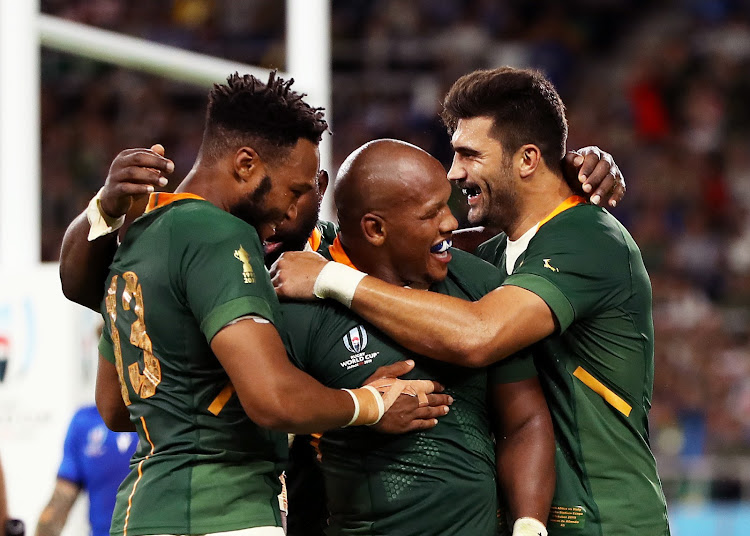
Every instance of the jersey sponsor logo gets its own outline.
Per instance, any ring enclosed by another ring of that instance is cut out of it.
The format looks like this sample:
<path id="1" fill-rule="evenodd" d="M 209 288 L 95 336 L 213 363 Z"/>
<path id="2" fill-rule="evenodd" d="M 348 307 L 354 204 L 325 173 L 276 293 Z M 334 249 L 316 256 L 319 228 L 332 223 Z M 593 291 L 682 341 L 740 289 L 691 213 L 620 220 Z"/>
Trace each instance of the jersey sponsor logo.
<path id="1" fill-rule="evenodd" d="M 365 365 L 372 363 L 373 359 L 379 355 L 379 352 L 368 353 L 361 352 L 350 356 L 350 358 L 340 363 L 341 367 L 345 368 L 346 370 L 350 370 L 360 366 Z"/>
<path id="2" fill-rule="evenodd" d="M 250 259 L 249 255 L 245 249 L 240 245 L 239 249 L 234 251 L 234 257 L 242 262 L 242 272 L 244 283 L 255 283 L 255 277 L 253 269 L 250 263 Z"/>
<path id="3" fill-rule="evenodd" d="M 550 264 L 551 259 L 549 258 L 545 258 L 547 259 L 543 259 L 544 263 L 544 268 L 547 268 L 554 272 L 559 272 L 559 268 L 555 267 Z"/>
<path id="4" fill-rule="evenodd" d="M 348 351 L 354 353 L 358 353 L 364 350 L 367 344 L 367 334 L 363 326 L 360 325 L 350 330 L 343 338 L 344 344 Z"/>
<path id="5" fill-rule="evenodd" d="M 379 354 L 379 352 L 365 353 L 364 351 L 368 342 L 367 333 L 363 326 L 360 325 L 350 330 L 343 338 L 343 343 L 347 350 L 353 354 L 346 360 L 339 364 L 347 370 L 371 363 L 374 358 Z"/>

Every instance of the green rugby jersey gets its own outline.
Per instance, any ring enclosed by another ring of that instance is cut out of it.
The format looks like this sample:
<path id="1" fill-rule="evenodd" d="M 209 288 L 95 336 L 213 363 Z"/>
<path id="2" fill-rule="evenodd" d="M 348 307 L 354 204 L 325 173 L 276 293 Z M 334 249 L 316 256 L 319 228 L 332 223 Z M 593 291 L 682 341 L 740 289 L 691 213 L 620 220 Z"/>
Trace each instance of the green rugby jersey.
<path id="1" fill-rule="evenodd" d="M 592 535 L 657 536 L 669 534 L 665 500 L 649 444 L 648 421 L 653 382 L 653 332 L 650 283 L 637 246 L 626 229 L 605 210 L 574 197 L 565 202 L 541 224 L 504 283 L 524 288 L 540 296 L 550 306 L 559 326 L 558 331 L 531 347 L 555 427 L 557 484 L 548 526 L 550 535 Z M 480 246 L 476 253 L 506 272 L 506 236 L 501 234 Z"/>
<path id="2" fill-rule="evenodd" d="M 119 489 L 111 530 L 111 535 L 200 534 L 259 526 L 280 526 L 277 496 L 280 490 L 278 474 L 287 452 L 286 434 L 261 429 L 246 416 L 224 370 L 208 345 L 215 334 L 230 321 L 247 314 L 259 314 L 275 323 L 280 319 L 277 299 L 263 263 L 263 250 L 254 228 L 208 202 L 189 194 L 153 194 L 146 214 L 134 222 L 117 251 L 108 278 L 107 295 L 102 306 L 105 328 L 100 350 L 118 368 L 123 396 L 140 439 L 129 474 Z"/>
<path id="3" fill-rule="evenodd" d="M 282 303 L 282 310 L 287 324 L 294 327 L 286 334 L 289 353 L 298 366 L 326 385 L 335 388 L 358 388 L 378 367 L 406 359 L 414 359 L 417 365 L 406 378 L 434 379 L 442 383 L 455 400 L 450 411 L 433 429 L 401 435 L 386 435 L 361 427 L 326 432 L 319 441 L 330 516 L 329 535 L 411 535 L 442 534 L 476 536 L 497 534 L 496 510 L 497 506 L 494 445 L 491 441 L 487 407 L 487 369 L 467 369 L 429 360 L 398 346 L 379 331 L 338 303 L 329 300 L 314 303 Z M 465 299 L 476 300 L 499 285 L 502 277 L 494 267 L 466 253 L 454 250 L 446 281 L 434 284 L 431 290 Z M 338 242 L 331 249 L 336 260 L 348 262 Z"/>
<path id="4" fill-rule="evenodd" d="M 332 245 L 338 233 L 338 229 L 335 223 L 323 220 L 318 220 L 313 230 L 305 248 L 307 250 L 317 252 L 322 252 L 326 251 L 328 247 Z"/>

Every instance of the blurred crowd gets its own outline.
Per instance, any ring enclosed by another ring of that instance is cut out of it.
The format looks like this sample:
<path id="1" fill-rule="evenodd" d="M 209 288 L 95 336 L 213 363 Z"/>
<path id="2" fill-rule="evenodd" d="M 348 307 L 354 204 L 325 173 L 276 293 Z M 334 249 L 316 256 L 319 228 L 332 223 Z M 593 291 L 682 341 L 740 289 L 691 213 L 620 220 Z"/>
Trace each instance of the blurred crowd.
<path id="1" fill-rule="evenodd" d="M 628 182 L 627 199 L 613 212 L 631 231 L 642 250 L 653 283 L 656 338 L 656 368 L 652 418 L 652 440 L 657 456 L 688 460 L 695 456 L 750 454 L 750 98 L 750 0 L 573 0 L 565 3 L 549 0 L 412 0 L 332 0 L 333 94 L 333 171 L 350 151 L 373 137 L 395 137 L 420 145 L 449 165 L 451 154 L 447 136 L 437 117 L 441 97 L 456 78 L 471 69 L 508 64 L 540 68 L 555 82 L 568 107 L 571 148 L 597 144 L 613 154 Z M 188 171 L 200 142 L 205 90 L 44 50 L 42 60 L 43 260 L 57 260 L 63 230 L 102 184 L 110 161 L 123 148 L 161 142 L 177 165 L 177 179 Z M 284 68 L 284 2 L 269 0 L 152 0 L 144 3 L 121 0 L 42 0 L 42 11 L 87 24 L 256 65 Z"/>

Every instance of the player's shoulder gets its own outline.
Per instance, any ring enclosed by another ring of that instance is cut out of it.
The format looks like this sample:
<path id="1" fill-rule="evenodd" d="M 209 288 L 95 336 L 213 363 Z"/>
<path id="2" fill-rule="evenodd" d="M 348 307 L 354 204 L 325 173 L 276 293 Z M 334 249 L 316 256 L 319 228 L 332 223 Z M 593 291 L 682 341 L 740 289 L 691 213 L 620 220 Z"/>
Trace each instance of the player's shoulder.
<path id="1" fill-rule="evenodd" d="M 452 248 L 451 253 L 452 258 L 448 265 L 449 271 L 471 270 L 475 270 L 480 273 L 496 273 L 498 269 L 488 262 L 471 253 Z"/>
<path id="2" fill-rule="evenodd" d="M 544 239 L 559 241 L 565 240 L 570 242 L 580 249 L 596 250 L 608 246 L 627 246 L 629 234 L 619 221 L 610 213 L 606 209 L 592 204 L 583 203 L 564 211 L 541 226 L 533 240 Z"/>
<path id="3" fill-rule="evenodd" d="M 312 323 L 319 324 L 330 322 L 332 318 L 349 316 L 353 314 L 346 307 L 331 299 L 324 300 L 304 301 L 281 301 L 281 310 L 284 317 L 288 322 L 287 325 L 296 326 L 301 323 L 310 324 Z"/>
<path id="4" fill-rule="evenodd" d="M 250 226 L 247 223 L 226 211 L 217 207 L 213 203 L 200 199 L 187 199 L 175 201 L 165 208 L 169 210 L 164 214 L 183 223 L 195 222 L 200 223 L 210 223 L 213 228 L 214 225 L 225 226 Z"/>
<path id="5" fill-rule="evenodd" d="M 252 225 L 207 201 L 189 199 L 175 202 L 172 207 L 166 207 L 170 211 L 164 216 L 171 219 L 173 236 L 178 235 L 183 235 L 191 242 L 200 242 L 216 243 L 236 236 L 248 241 L 256 242 L 260 248 L 260 240 L 255 229 Z"/>
<path id="6" fill-rule="evenodd" d="M 474 253 L 478 257 L 497 266 L 505 251 L 507 245 L 506 234 L 502 232 L 497 235 L 484 242 L 478 246 Z"/>
<path id="7" fill-rule="evenodd" d="M 477 299 L 491 290 L 499 286 L 502 282 L 503 276 L 499 270 L 492 264 L 472 254 L 459 250 L 451 249 L 452 258 L 448 265 L 448 279 L 452 280 L 465 290 L 472 299 Z"/>

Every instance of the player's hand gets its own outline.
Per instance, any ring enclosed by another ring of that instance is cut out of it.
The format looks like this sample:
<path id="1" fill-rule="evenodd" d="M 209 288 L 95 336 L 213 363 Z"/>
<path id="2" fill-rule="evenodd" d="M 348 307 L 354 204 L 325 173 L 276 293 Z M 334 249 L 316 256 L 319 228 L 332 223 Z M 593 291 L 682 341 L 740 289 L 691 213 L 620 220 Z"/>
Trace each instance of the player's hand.
<path id="1" fill-rule="evenodd" d="M 426 395 L 426 405 L 420 405 L 419 397 L 403 394 L 399 395 L 377 424 L 372 427 L 376 430 L 383 433 L 396 434 L 431 428 L 438 424 L 438 418 L 446 415 L 454 399 L 450 396 L 442 393 L 444 387 L 436 382 L 432 382 L 434 386 L 434 392 Z M 407 373 L 413 369 L 414 363 L 411 359 L 380 367 L 365 381 L 365 385 L 389 380 Z"/>
<path id="2" fill-rule="evenodd" d="M 279 299 L 311 300 L 315 298 L 313 291 L 317 277 L 328 261 L 318 253 L 291 251 L 282 254 L 272 266 L 270 271 L 271 279 Z"/>
<path id="3" fill-rule="evenodd" d="M 168 183 L 166 176 L 174 172 L 174 162 L 164 157 L 164 146 L 157 144 L 148 149 L 143 148 L 127 149 L 119 153 L 112 162 L 101 196 L 101 209 L 109 216 L 115 218 L 127 213 L 135 197 L 148 194 L 154 191 L 157 186 L 162 187 Z"/>
<path id="4" fill-rule="evenodd" d="M 584 196 L 588 195 L 591 203 L 602 206 L 606 205 L 614 207 L 623 199 L 626 191 L 626 186 L 624 178 L 612 155 L 594 146 L 589 146 L 577 150 L 568 152 L 563 161 L 563 172 L 570 185 L 580 193 L 582 191 Z"/>

